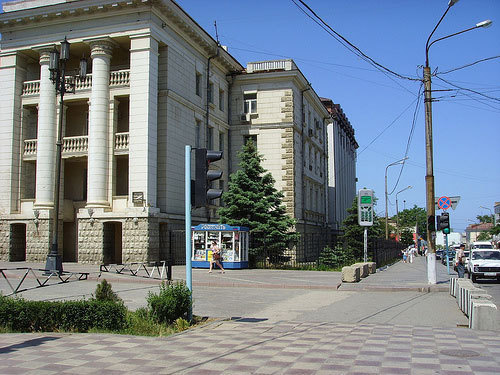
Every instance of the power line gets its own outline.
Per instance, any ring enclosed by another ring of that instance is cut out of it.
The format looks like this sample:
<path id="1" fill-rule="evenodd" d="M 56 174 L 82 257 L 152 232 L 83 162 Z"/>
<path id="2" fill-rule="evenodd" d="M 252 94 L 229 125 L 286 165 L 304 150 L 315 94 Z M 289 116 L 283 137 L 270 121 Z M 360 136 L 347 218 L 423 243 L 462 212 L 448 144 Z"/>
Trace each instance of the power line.
<path id="1" fill-rule="evenodd" d="M 438 76 L 436 76 L 436 78 L 448 84 L 461 90 L 468 91 L 473 93 L 484 97 L 495 101 L 500 102 L 500 98 L 497 98 L 489 96 L 475 90 L 470 89 L 459 86 L 452 83 Z"/>
<path id="2" fill-rule="evenodd" d="M 406 161 L 406 159 L 408 156 L 409 150 L 414 134 L 417 119 L 420 105 L 422 92 L 423 82 L 422 82 L 419 88 L 419 91 L 417 97 L 417 101 L 413 115 L 412 125 L 410 131 L 407 142 L 403 163 L 402 163 L 398 177 L 393 189 L 392 190 L 389 194 L 390 195 L 395 191 L 398 185 L 404 169 Z"/>
<path id="3" fill-rule="evenodd" d="M 464 68 L 472 66 L 479 63 L 495 59 L 500 58 L 500 54 L 499 56 L 495 56 L 478 60 L 474 62 L 468 64 L 452 69 L 443 72 L 439 72 L 434 75 L 444 74 L 447 74 Z"/>
<path id="4" fill-rule="evenodd" d="M 373 59 L 360 50 L 360 49 L 336 31 L 327 23 L 308 5 L 302 0 L 298 0 L 309 12 L 313 14 L 315 18 L 321 22 L 320 24 L 299 6 L 295 0 L 291 0 L 301 11 L 318 24 L 333 37 L 346 48 L 354 54 L 368 62 L 379 70 L 384 72 L 389 73 L 399 78 L 414 81 L 420 81 L 420 79 L 404 76 L 384 66 Z M 328 29 L 327 31 L 325 27 Z"/>

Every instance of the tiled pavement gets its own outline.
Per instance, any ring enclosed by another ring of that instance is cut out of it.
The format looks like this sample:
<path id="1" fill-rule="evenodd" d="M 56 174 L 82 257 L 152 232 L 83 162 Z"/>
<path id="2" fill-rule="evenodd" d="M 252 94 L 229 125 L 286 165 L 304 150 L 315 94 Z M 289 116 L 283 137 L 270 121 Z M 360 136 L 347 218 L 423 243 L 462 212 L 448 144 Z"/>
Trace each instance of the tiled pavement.
<path id="1" fill-rule="evenodd" d="M 221 321 L 169 337 L 157 338 L 96 334 L 6 334 L 0 336 L 0 374 L 34 374 L 41 375 L 64 374 L 205 374 L 209 375 L 226 374 L 346 374 L 353 375 L 357 374 L 466 375 L 491 375 L 500 373 L 500 338 L 498 333 L 471 330 L 462 328 L 438 328 L 389 325 L 281 322 L 272 324 L 248 319 L 241 321 Z"/>

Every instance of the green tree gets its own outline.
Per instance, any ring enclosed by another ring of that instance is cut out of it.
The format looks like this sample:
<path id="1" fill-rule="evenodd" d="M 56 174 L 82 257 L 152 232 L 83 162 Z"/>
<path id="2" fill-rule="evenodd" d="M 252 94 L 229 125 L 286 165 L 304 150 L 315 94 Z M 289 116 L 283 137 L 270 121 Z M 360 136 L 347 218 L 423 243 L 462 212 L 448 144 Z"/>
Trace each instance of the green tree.
<path id="1" fill-rule="evenodd" d="M 349 214 L 343 222 L 342 227 L 343 233 L 342 238 L 344 245 L 344 251 L 347 255 L 351 254 L 355 259 L 359 260 L 363 258 L 364 238 L 364 228 L 358 224 L 358 217 L 357 198 L 355 198 L 351 207 L 347 211 Z M 384 237 L 385 225 L 374 212 L 374 225 L 367 227 L 368 241 L 371 238 L 380 238 Z"/>
<path id="2" fill-rule="evenodd" d="M 491 215 L 477 215 L 477 217 L 476 217 L 480 224 L 481 223 L 493 223 L 493 216 Z"/>
<path id="3" fill-rule="evenodd" d="M 418 234 L 425 239 L 427 235 L 427 228 L 426 230 L 427 222 L 427 214 L 425 209 L 418 207 L 415 204 L 414 207 L 410 209 L 406 209 L 400 212 L 399 213 L 399 225 L 401 232 L 406 228 L 415 228 L 416 223 L 417 225 Z"/>
<path id="4" fill-rule="evenodd" d="M 487 241 L 491 240 L 492 236 L 493 235 L 489 232 L 491 231 L 482 231 L 477 237 L 477 241 Z"/>
<path id="5" fill-rule="evenodd" d="M 283 192 L 277 191 L 274 185 L 275 181 L 270 173 L 265 170 L 261 164 L 263 156 L 259 154 L 253 141 L 249 140 L 238 154 L 240 161 L 239 168 L 235 173 L 231 174 L 228 186 L 228 191 L 224 193 L 222 197 L 225 205 L 218 210 L 219 222 L 231 225 L 249 227 L 253 245 L 249 252 L 255 261 L 266 254 L 272 256 L 281 255 L 288 246 L 299 238 L 298 233 L 292 232 L 296 221 L 286 214 L 286 207 L 282 202 L 284 197 Z"/>
<path id="6" fill-rule="evenodd" d="M 400 242 L 406 246 L 408 246 L 414 244 L 413 233 L 411 230 L 407 229 L 406 229 L 402 231 L 401 234 Z"/>

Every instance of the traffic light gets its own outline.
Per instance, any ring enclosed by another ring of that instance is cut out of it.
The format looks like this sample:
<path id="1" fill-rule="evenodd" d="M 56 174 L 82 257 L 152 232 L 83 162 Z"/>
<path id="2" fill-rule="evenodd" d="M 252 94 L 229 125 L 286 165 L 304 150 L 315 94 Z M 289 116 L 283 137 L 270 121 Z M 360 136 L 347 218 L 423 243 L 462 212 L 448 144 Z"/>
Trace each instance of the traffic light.
<path id="1" fill-rule="evenodd" d="M 438 230 L 444 231 L 442 232 L 445 234 L 449 234 L 450 232 L 449 213 L 446 212 L 439 216 L 437 216 L 437 224 Z"/>
<path id="2" fill-rule="evenodd" d="M 194 195 L 194 207 L 205 207 L 211 200 L 220 198 L 222 194 L 222 190 L 218 189 L 210 189 L 210 182 L 221 178 L 223 173 L 221 170 L 210 170 L 209 167 L 210 163 L 220 160 L 223 156 L 223 152 L 204 149 L 195 149 L 195 166 L 196 170 L 195 174 Z"/>

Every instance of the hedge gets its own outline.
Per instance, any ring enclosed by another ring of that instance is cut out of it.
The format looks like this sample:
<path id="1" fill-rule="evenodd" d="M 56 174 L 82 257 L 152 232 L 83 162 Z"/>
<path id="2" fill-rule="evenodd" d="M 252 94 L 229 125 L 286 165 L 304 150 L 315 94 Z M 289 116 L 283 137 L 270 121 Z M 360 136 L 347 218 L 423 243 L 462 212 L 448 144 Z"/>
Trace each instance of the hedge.
<path id="1" fill-rule="evenodd" d="M 97 328 L 107 330 L 119 330 L 126 327 L 126 308 L 123 304 L 106 301 L 88 300 L 55 302 L 41 301 L 30 301 L 19 298 L 11 298 L 0 295 L 0 326 L 4 326 L 13 331 L 22 332 L 45 331 L 55 331 L 62 330 L 66 331 L 85 332 L 92 328 Z"/>

